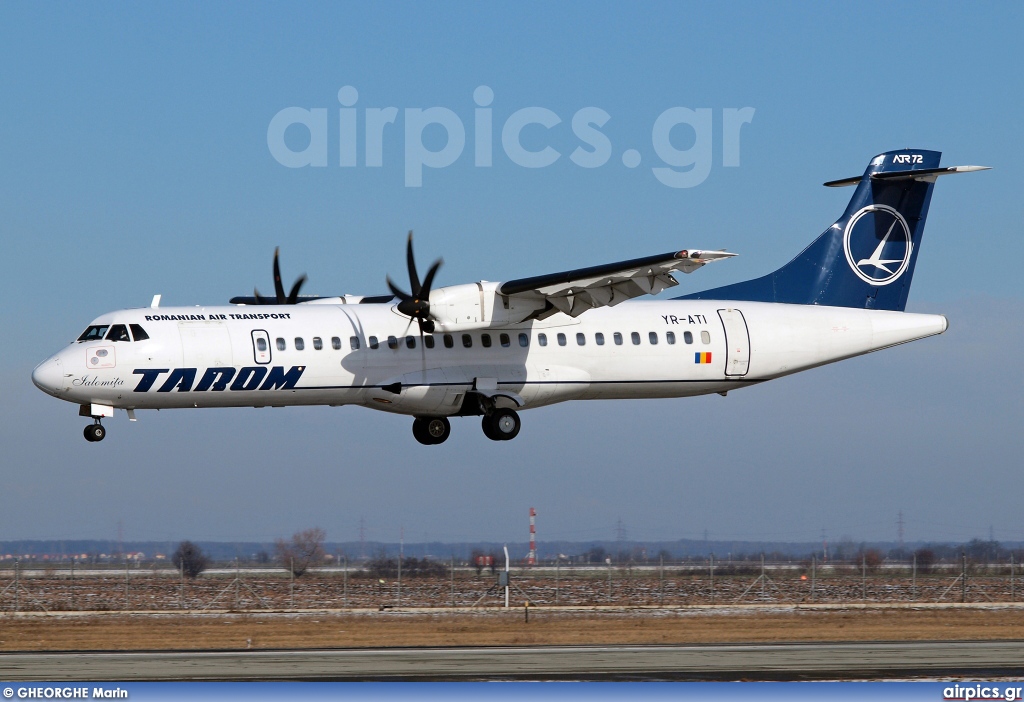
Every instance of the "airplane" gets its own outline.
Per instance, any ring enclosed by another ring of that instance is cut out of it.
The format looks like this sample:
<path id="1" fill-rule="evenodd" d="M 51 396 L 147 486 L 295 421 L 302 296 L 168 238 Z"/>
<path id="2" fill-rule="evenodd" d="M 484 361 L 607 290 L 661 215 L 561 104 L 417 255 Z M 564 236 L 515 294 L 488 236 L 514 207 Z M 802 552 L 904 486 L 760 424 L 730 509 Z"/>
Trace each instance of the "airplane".
<path id="1" fill-rule="evenodd" d="M 940 152 L 905 148 L 876 155 L 862 175 L 824 184 L 856 187 L 844 214 L 790 262 L 766 276 L 671 299 L 634 300 L 679 285 L 672 273 L 688 273 L 736 255 L 722 250 L 689 249 L 586 268 L 512 280 L 433 287 L 440 259 L 419 279 L 410 234 L 407 244 L 408 292 L 386 278 L 391 294 L 374 296 L 301 297 L 304 275 L 285 294 L 277 251 L 273 259 L 275 296 L 234 297 L 227 306 L 161 307 L 158 295 L 149 308 L 119 310 L 96 317 L 78 338 L 32 370 L 32 380 L 43 392 L 79 406 L 79 415 L 93 420 L 83 431 L 88 442 L 100 442 L 107 433 L 101 421 L 124 409 L 132 422 L 138 410 L 201 407 L 357 406 L 413 416 L 413 437 L 424 446 L 442 444 L 451 434 L 450 417 L 480 416 L 484 435 L 494 441 L 511 440 L 521 431 L 520 411 L 572 400 L 684 397 L 729 392 L 827 364 L 942 333 L 949 327 L 945 316 L 904 312 L 934 185 L 939 176 L 988 169 L 980 166 L 939 167 Z"/>

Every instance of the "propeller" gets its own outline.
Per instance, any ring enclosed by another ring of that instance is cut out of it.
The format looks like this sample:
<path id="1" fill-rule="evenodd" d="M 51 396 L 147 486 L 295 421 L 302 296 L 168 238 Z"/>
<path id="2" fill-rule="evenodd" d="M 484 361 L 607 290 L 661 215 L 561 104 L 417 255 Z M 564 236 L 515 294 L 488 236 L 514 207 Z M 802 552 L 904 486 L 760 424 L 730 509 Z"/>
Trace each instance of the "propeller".
<path id="1" fill-rule="evenodd" d="M 397 306 L 399 312 L 410 317 L 410 325 L 413 318 L 418 322 L 421 335 L 433 333 L 435 324 L 430 314 L 429 296 L 434 277 L 443 262 L 441 258 L 433 263 L 421 284 L 415 263 L 412 244 L 413 234 L 410 230 L 407 242 L 407 265 L 410 282 L 411 293 L 407 293 L 396 286 L 390 278 L 386 277 L 387 284 L 392 293 L 400 300 Z"/>
<path id="2" fill-rule="evenodd" d="M 279 258 L 279 247 L 276 246 L 273 263 L 273 274 L 276 298 L 265 298 L 261 296 L 257 289 L 254 288 L 254 295 L 256 300 L 256 304 L 265 305 L 292 305 L 297 304 L 300 289 L 307 279 L 305 274 L 301 275 L 295 282 L 287 296 L 285 294 L 280 271 Z"/>

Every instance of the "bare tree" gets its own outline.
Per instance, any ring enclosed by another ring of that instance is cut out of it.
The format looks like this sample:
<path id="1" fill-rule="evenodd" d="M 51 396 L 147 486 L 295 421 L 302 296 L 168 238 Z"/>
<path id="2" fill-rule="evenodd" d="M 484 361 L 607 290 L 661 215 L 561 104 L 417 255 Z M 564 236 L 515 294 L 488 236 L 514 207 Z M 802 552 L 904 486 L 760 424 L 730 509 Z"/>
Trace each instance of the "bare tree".
<path id="1" fill-rule="evenodd" d="M 874 573 L 878 571 L 884 560 L 884 556 L 879 550 L 870 548 L 862 551 L 861 554 L 861 562 L 868 572 Z"/>
<path id="2" fill-rule="evenodd" d="M 301 576 L 311 567 L 318 565 L 323 561 L 325 554 L 323 546 L 326 536 L 326 532 L 317 526 L 294 534 L 289 542 L 280 538 L 276 541 L 275 548 L 277 557 L 284 567 L 290 569 L 295 576 Z"/>
<path id="3" fill-rule="evenodd" d="M 936 554 L 931 548 L 922 548 L 915 551 L 916 562 L 918 571 L 922 573 L 930 573 L 936 560 Z"/>
<path id="4" fill-rule="evenodd" d="M 172 563 L 188 577 L 192 579 L 196 578 L 201 572 L 207 568 L 209 561 L 198 545 L 186 540 L 181 542 L 172 556 Z"/>

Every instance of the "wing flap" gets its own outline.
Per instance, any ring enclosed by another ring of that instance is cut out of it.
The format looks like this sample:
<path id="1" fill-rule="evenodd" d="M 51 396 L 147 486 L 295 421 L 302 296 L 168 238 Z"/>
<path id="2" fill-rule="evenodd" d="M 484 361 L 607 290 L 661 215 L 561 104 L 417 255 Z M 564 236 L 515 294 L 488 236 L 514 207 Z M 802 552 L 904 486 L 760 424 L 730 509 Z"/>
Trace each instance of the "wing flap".
<path id="1" fill-rule="evenodd" d="M 737 255 L 724 251 L 683 250 L 654 256 L 539 276 L 508 281 L 499 286 L 497 292 L 501 295 L 548 303 L 537 316 L 542 318 L 559 311 L 575 318 L 589 309 L 615 305 L 628 299 L 648 294 L 654 295 L 679 284 L 671 273 L 678 271 L 689 273 L 709 263 Z"/>

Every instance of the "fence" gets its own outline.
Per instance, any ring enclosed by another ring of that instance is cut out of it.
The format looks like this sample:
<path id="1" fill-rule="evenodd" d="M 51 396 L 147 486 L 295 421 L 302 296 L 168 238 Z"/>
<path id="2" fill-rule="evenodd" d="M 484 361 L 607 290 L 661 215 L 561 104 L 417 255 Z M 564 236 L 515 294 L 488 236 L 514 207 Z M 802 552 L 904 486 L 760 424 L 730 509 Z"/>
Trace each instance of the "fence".
<path id="1" fill-rule="evenodd" d="M 675 565 L 643 565 L 549 566 L 512 569 L 515 604 L 578 606 L 667 606 L 748 604 L 970 602 L 1014 602 L 1019 594 L 1017 567 L 1014 563 L 991 565 L 969 564 L 964 561 L 920 570 L 912 564 L 869 568 L 867 564 L 828 565 L 758 562 Z M 191 581 L 173 569 L 113 568 L 84 570 L 80 567 L 23 568 L 18 564 L 0 571 L 0 611 L 71 611 L 278 610 L 416 607 L 453 607 L 492 606 L 499 604 L 494 573 L 449 563 L 446 576 L 381 578 L 357 567 L 315 569 L 296 579 L 287 569 L 234 567 L 210 570 Z"/>

